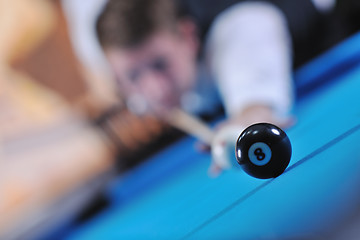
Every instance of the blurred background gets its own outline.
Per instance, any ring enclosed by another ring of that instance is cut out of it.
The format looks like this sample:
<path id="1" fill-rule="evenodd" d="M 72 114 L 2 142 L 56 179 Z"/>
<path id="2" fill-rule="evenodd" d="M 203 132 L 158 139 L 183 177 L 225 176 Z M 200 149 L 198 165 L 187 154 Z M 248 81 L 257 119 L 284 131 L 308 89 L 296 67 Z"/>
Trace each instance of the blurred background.
<path id="1" fill-rule="evenodd" d="M 100 196 L 102 188 L 113 176 L 117 176 L 163 147 L 182 136 L 179 132 L 160 122 L 151 116 L 138 117 L 129 112 L 124 105 L 122 99 L 114 89 L 114 82 L 95 38 L 93 24 L 104 0 L 81 1 L 37 0 L 0 0 L 0 190 L 0 239 L 36 239 L 47 234 L 61 224 L 103 204 Z"/>
<path id="2" fill-rule="evenodd" d="M 150 115 L 136 116 L 127 109 L 122 98 L 116 90 L 115 82 L 95 37 L 95 19 L 106 0 L 0 0 L 0 188 L 0 239 L 40 239 L 50 235 L 55 229 L 72 219 L 85 219 L 106 205 L 106 199 L 102 198 L 102 188 L 114 177 L 120 175 L 161 149 L 182 137 L 183 133 L 159 121 Z"/>

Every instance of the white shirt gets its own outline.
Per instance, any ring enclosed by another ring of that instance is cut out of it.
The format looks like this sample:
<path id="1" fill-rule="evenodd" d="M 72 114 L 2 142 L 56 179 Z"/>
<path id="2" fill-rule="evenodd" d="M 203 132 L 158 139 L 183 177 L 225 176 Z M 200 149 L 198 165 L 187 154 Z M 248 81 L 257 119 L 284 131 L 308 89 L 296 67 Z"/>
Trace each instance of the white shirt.
<path id="1" fill-rule="evenodd" d="M 233 6 L 219 15 L 212 26 L 208 35 L 206 51 L 208 53 L 207 60 L 214 76 L 222 98 L 225 109 L 229 117 L 241 112 L 245 108 L 252 104 L 266 104 L 273 108 L 279 116 L 285 115 L 290 111 L 293 101 L 292 60 L 291 43 L 291 39 L 285 16 L 279 9 L 270 3 L 262 2 L 243 2 Z M 330 11 L 335 6 L 335 0 L 312 0 L 313 4 L 319 11 L 324 12 Z"/>
<path id="2" fill-rule="evenodd" d="M 248 2 L 235 5 L 218 16 L 210 31 L 207 44 L 208 61 L 212 72 L 216 80 L 227 113 L 230 117 L 252 104 L 264 104 L 268 105 L 281 115 L 286 114 L 289 110 L 292 104 L 292 63 L 290 34 L 288 32 L 286 20 L 282 12 L 273 5 L 263 2 Z"/>

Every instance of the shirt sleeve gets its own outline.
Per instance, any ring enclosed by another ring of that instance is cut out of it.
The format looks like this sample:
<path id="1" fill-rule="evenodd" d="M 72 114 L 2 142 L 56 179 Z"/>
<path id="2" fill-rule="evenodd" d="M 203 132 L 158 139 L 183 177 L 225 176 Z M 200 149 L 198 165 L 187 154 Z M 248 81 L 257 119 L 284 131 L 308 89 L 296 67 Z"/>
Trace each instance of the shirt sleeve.
<path id="1" fill-rule="evenodd" d="M 278 114 L 282 115 L 287 114 L 291 107 L 293 96 L 293 88 L 291 72 L 292 66 L 291 41 L 287 26 L 286 20 L 282 12 L 272 5 L 268 3 L 253 2 L 251 3 L 240 3 L 235 5 L 218 16 L 209 32 L 206 49 L 207 53 L 207 60 L 211 70 L 215 78 L 227 113 L 230 117 L 237 113 L 239 113 L 251 104 L 266 104 L 273 108 Z"/>

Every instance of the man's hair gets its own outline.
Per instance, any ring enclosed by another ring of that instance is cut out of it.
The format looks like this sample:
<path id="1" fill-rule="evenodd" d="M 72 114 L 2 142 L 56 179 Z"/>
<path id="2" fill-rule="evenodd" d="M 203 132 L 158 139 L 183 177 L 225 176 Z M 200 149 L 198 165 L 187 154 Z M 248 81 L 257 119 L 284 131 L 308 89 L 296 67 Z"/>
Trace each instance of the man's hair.
<path id="1" fill-rule="evenodd" d="M 109 0 L 98 18 L 96 25 L 97 36 L 102 47 L 131 47 L 140 44 L 146 40 L 150 35 L 159 30 L 168 29 L 174 29 L 179 16 L 179 12 L 177 8 L 176 0 Z"/>

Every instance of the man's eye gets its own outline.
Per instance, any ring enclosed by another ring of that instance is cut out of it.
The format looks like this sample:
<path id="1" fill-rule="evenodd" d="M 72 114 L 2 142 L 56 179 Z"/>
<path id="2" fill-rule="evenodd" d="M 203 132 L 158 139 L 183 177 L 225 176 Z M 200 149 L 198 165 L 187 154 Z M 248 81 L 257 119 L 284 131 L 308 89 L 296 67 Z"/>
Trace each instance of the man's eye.
<path id="1" fill-rule="evenodd" d="M 168 61 L 167 63 L 166 59 L 162 58 L 157 58 L 159 59 L 154 60 L 151 65 L 151 68 L 154 70 L 162 72 L 166 70 L 167 70 L 168 66 Z"/>

